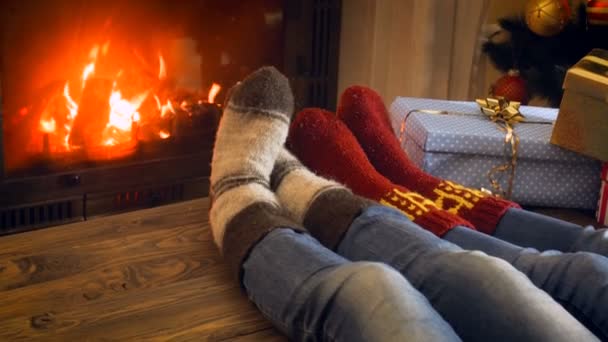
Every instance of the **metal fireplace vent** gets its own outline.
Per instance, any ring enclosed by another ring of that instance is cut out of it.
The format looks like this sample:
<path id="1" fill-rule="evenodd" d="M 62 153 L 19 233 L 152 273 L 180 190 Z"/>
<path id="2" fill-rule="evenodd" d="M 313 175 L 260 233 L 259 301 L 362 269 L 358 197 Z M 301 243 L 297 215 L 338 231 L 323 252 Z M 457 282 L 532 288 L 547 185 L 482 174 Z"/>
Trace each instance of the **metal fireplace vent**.
<path id="1" fill-rule="evenodd" d="M 18 231 L 34 229 L 40 227 L 63 224 L 79 220 L 83 218 L 82 201 L 81 197 L 76 199 L 66 200 L 54 202 L 37 204 L 22 207 L 10 208 L 5 208 L 0 211 L 0 235 Z"/>
<path id="2" fill-rule="evenodd" d="M 4 208 L 0 209 L 0 235 L 8 234 L 85 220 L 97 216 L 107 215 L 132 210 L 152 207 L 201 197 L 208 193 L 208 177 L 196 178 L 177 183 L 143 187 L 119 192 L 91 193 L 58 201 L 46 202 L 25 206 Z"/>
<path id="3" fill-rule="evenodd" d="M 340 4 L 335 1 L 325 0 L 315 0 L 312 18 L 312 22 L 313 29 L 311 50 L 312 52 L 310 70 L 312 81 L 309 85 L 308 94 L 308 103 L 323 108 L 333 108 L 335 100 L 335 80 L 331 80 L 336 69 L 335 65 L 331 65 L 334 59 L 329 57 L 335 56 L 337 52 L 333 51 L 338 45 L 333 41 L 337 40 L 336 34 L 339 26 L 339 14 L 336 13 Z"/>

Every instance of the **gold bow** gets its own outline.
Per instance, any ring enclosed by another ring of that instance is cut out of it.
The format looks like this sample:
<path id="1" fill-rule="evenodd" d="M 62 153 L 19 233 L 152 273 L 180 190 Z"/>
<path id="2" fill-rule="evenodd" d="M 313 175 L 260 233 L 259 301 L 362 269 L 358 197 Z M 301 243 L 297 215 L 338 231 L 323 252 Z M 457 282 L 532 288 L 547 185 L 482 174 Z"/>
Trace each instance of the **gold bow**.
<path id="1" fill-rule="evenodd" d="M 519 110 L 520 102 L 509 101 L 503 97 L 479 99 L 475 100 L 480 107 L 482 113 L 488 117 L 492 122 L 496 123 L 498 129 L 505 132 L 505 147 L 504 151 L 507 162 L 503 164 L 493 167 L 488 173 L 489 181 L 496 194 L 507 198 L 511 197 L 517 162 L 519 142 L 519 138 L 513 128 L 514 125 L 525 120 L 525 118 Z M 508 187 L 506 191 L 502 190 L 497 174 L 503 174 L 508 171 L 509 172 Z"/>

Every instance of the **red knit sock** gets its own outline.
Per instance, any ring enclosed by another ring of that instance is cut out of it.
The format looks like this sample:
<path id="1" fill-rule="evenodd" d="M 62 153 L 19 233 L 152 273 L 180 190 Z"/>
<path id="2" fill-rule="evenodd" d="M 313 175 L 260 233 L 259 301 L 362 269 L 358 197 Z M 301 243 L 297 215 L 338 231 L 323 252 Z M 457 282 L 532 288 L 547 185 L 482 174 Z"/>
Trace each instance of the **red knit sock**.
<path id="1" fill-rule="evenodd" d="M 371 164 L 355 138 L 346 126 L 331 113 L 320 109 L 303 109 L 292 122 L 288 139 L 288 145 L 301 162 L 320 175 L 333 179 L 346 185 L 356 194 L 374 200 L 402 211 L 406 216 L 421 226 L 437 235 L 441 236 L 457 225 L 472 227 L 470 223 L 463 219 L 438 208 L 433 202 L 416 193 L 410 191 L 406 188 L 392 183 L 377 172 Z"/>
<path id="2" fill-rule="evenodd" d="M 372 164 L 380 173 L 393 182 L 411 189 L 434 201 L 437 206 L 450 212 L 458 215 L 473 223 L 478 230 L 489 234 L 493 233 L 499 221 L 510 207 L 520 207 L 515 203 L 445 180 L 429 175 L 412 163 L 403 150 L 389 123 L 389 115 L 381 97 L 374 91 L 368 88 L 360 86 L 351 86 L 342 94 L 338 111 L 338 116 L 350 129 L 367 155 Z"/>

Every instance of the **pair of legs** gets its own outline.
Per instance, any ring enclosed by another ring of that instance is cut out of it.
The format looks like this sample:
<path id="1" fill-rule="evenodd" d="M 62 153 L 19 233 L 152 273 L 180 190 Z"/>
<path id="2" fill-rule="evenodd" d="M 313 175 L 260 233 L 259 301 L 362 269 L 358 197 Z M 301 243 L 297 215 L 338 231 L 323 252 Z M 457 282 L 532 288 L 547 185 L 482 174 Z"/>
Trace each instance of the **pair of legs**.
<path id="1" fill-rule="evenodd" d="M 563 253 L 556 251 L 539 252 L 530 248 L 523 248 L 464 227 L 456 227 L 448 232 L 442 239 L 467 250 L 477 250 L 501 259 L 513 266 L 530 279 L 534 285 L 543 290 L 559 303 L 598 337 L 602 340 L 608 340 L 608 314 L 605 309 L 608 305 L 608 259 L 597 254 L 581 252 L 573 253 Z M 395 210 L 390 208 L 375 207 L 356 220 L 338 249 L 338 253 L 352 260 L 372 260 L 388 263 L 403 273 L 414 286 L 418 287 L 417 278 L 409 273 L 411 253 L 404 248 L 404 241 L 411 240 L 411 233 L 417 226 Z M 482 283 L 502 285 L 499 280 L 490 275 L 480 276 Z M 432 304 L 434 300 L 423 291 Z M 427 268 L 437 261 L 426 263 Z"/>
<path id="2" fill-rule="evenodd" d="M 591 341 L 596 339 L 552 299 L 533 285 L 522 275 L 505 262 L 478 252 L 465 251 L 451 243 L 439 239 L 416 225 L 407 225 L 407 218 L 389 208 L 373 206 L 368 208 L 355 220 L 338 247 L 337 254 L 324 247 L 310 236 L 285 229 L 275 229 L 253 248 L 244 265 L 243 283 L 250 298 L 275 325 L 294 340 L 393 341 L 413 340 L 428 341 L 432 340 L 513 341 Z"/>
<path id="3" fill-rule="evenodd" d="M 484 229 L 488 234 L 458 226 L 439 235 L 465 249 L 482 251 L 505 260 L 527 275 L 538 286 L 548 293 L 590 329 L 603 338 L 608 340 L 608 314 L 599 308 L 608 307 L 608 260 L 600 255 L 607 255 L 608 235 L 607 231 L 581 227 L 566 222 L 530 212 L 511 206 L 505 200 L 491 199 L 456 184 L 450 184 L 451 190 L 441 186 L 435 190 L 440 193 L 445 205 L 448 198 L 464 207 L 477 203 L 477 209 L 470 209 L 467 215 L 486 225 L 494 219 L 492 230 Z M 389 188 L 398 188 L 400 193 L 408 191 L 392 184 L 375 170 L 348 127 L 332 114 L 321 110 L 312 109 L 301 112 L 292 124 L 289 138 L 292 148 L 315 171 L 348 184 L 357 193 L 397 208 L 416 221 L 422 217 L 415 214 L 426 202 L 411 203 L 403 202 L 408 196 L 383 195 Z M 383 155 L 378 136 L 390 146 L 392 132 L 378 131 L 384 124 L 379 120 L 370 120 L 360 116 L 361 121 L 368 123 L 363 127 L 356 127 L 359 123 L 344 113 L 345 121 L 350 121 L 350 127 L 358 130 L 357 139 L 373 141 L 367 145 L 373 156 Z M 527 247 L 536 247 L 542 250 L 555 249 L 566 252 L 577 251 L 589 251 L 599 254 L 585 253 L 570 253 L 564 254 L 554 251 L 541 253 L 536 250 L 519 247 L 505 241 L 513 241 Z M 396 232 L 393 238 L 381 239 L 382 233 L 364 235 L 369 239 L 377 238 L 381 241 L 397 241 L 400 245 L 403 239 L 396 236 L 408 234 Z M 374 109 L 359 104 L 358 108 L 350 109 L 358 115 L 375 116 Z M 375 161 L 388 167 L 398 159 L 399 150 L 385 159 L 380 158 Z M 430 223 L 437 225 L 437 220 L 421 219 L 420 225 L 436 233 L 443 230 L 424 225 Z M 403 225 L 414 225 L 410 222 L 390 226 L 382 230 L 404 230 Z M 357 91 L 357 100 L 365 99 L 367 94 Z M 419 174 L 417 178 L 423 183 L 427 177 Z M 378 247 L 379 253 L 391 253 Z M 459 192 L 445 195 L 450 190 Z M 497 216 L 500 208 L 505 210 Z M 371 260 L 387 261 L 383 259 L 366 259 Z M 352 260 L 362 260 L 358 257 Z"/>
<path id="4" fill-rule="evenodd" d="M 416 225 L 403 225 L 408 220 L 398 212 L 400 232 L 407 234 L 396 240 L 398 249 L 369 249 L 367 245 L 385 245 L 391 241 L 371 236 L 358 248 L 355 242 L 360 241 L 356 222 L 374 217 L 375 212 L 386 208 L 373 205 L 355 196 L 336 183 L 318 178 L 299 165 L 282 148 L 293 103 L 286 80 L 274 69 L 264 68 L 250 76 L 234 90 L 224 112 L 216 138 L 211 177 L 213 205 L 209 214 L 213 237 L 227 260 L 233 265 L 250 297 L 275 325 L 295 339 L 320 340 L 456 340 L 459 336 L 474 340 L 595 340 L 594 336 L 560 306 L 507 263 L 478 252 L 468 252 L 436 237 Z M 401 256 L 391 262 L 406 278 L 380 261 L 398 250 Z M 336 254 L 305 233 L 303 226 L 327 246 L 337 247 L 343 256 Z M 270 175 L 274 168 L 276 172 L 271 182 Z"/>

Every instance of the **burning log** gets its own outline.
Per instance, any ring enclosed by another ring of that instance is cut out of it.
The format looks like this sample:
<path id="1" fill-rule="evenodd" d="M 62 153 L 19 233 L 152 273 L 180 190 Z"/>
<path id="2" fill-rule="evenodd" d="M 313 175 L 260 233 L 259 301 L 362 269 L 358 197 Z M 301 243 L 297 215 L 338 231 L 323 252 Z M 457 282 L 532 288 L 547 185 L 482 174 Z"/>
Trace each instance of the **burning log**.
<path id="1" fill-rule="evenodd" d="M 101 144 L 104 129 L 109 121 L 110 109 L 108 100 L 111 96 L 113 84 L 111 80 L 98 78 L 89 78 L 86 82 L 78 108 L 78 113 L 75 119 L 69 139 L 70 146 L 94 146 Z"/>

